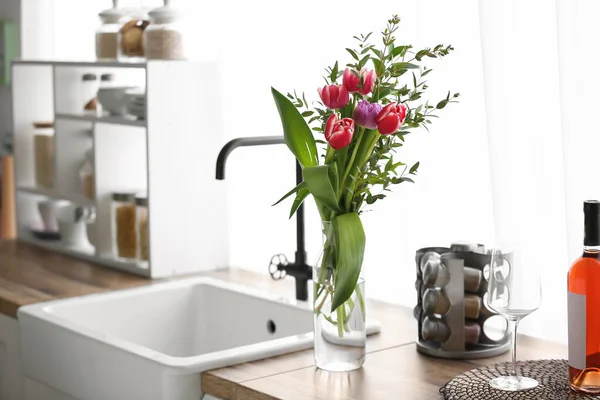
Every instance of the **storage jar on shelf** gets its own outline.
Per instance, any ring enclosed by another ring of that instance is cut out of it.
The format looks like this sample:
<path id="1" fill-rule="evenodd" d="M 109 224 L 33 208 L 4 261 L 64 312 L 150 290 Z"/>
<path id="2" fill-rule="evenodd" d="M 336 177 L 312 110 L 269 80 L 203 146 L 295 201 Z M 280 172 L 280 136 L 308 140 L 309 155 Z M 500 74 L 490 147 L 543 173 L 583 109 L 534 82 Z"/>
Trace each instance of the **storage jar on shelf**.
<path id="1" fill-rule="evenodd" d="M 53 187 L 54 161 L 55 154 L 54 149 L 54 126 L 53 122 L 35 122 L 33 135 L 34 143 L 35 180 L 36 186 L 49 188 Z"/>
<path id="2" fill-rule="evenodd" d="M 144 31 L 149 24 L 149 18 L 145 10 L 137 10 L 130 13 L 123 18 L 121 26 L 119 30 L 118 39 L 118 60 L 128 62 L 140 62 L 145 60 L 144 41 Z"/>
<path id="3" fill-rule="evenodd" d="M 98 80 L 96 75 L 92 73 L 86 73 L 82 75 L 81 90 L 81 97 L 80 104 L 82 104 L 82 110 L 87 114 L 95 114 L 97 109 L 97 94 L 99 86 Z"/>
<path id="4" fill-rule="evenodd" d="M 125 16 L 122 10 L 118 8 L 118 0 L 113 0 L 113 8 L 102 11 L 99 15 L 101 23 L 96 32 L 96 58 L 100 61 L 113 61 L 117 59 L 118 36 L 121 19 Z"/>
<path id="5" fill-rule="evenodd" d="M 81 186 L 81 191 L 84 196 L 90 199 L 94 199 L 95 195 L 95 185 L 94 162 L 94 152 L 93 148 L 86 151 L 84 161 L 79 171 L 80 182 Z"/>
<path id="6" fill-rule="evenodd" d="M 120 193 L 112 193 L 112 203 L 111 207 L 113 243 L 113 257 L 119 260 L 131 261 L 136 259 L 137 253 L 136 216 L 135 193 Z"/>
<path id="7" fill-rule="evenodd" d="M 153 10 L 149 12 L 151 22 L 144 34 L 144 40 L 146 56 L 147 59 L 177 60 L 183 60 L 186 58 L 184 42 L 186 30 L 179 11 L 170 5 L 170 0 L 164 0 L 164 6 Z"/>
<path id="8" fill-rule="evenodd" d="M 148 199 L 146 193 L 142 194 L 138 194 L 135 199 L 137 221 L 136 219 L 137 231 L 137 256 L 138 262 L 142 265 L 146 265 L 149 259 L 149 237 L 148 214 Z"/>

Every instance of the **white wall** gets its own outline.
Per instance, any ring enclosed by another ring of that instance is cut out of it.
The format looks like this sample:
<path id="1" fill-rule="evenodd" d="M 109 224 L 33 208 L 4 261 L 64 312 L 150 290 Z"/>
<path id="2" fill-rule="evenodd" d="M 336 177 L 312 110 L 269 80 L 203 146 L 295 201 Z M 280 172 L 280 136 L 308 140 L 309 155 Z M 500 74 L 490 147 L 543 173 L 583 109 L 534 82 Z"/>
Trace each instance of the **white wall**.
<path id="1" fill-rule="evenodd" d="M 365 265 L 368 280 L 367 293 L 371 297 L 412 306 L 415 302 L 415 278 L 414 253 L 420 246 L 449 245 L 452 240 L 470 240 L 487 243 L 493 238 L 493 224 L 487 141 L 484 108 L 477 3 L 472 0 L 462 2 L 432 1 L 425 3 L 408 0 L 385 0 L 367 8 L 362 1 L 353 0 L 343 3 L 312 0 L 297 2 L 269 1 L 200 2 L 192 0 L 172 0 L 195 19 L 194 55 L 217 52 L 222 64 L 223 88 L 227 101 L 224 125 L 227 138 L 281 134 L 280 122 L 270 94 L 270 85 L 282 91 L 306 91 L 307 98 L 317 99 L 316 87 L 322 84 L 323 68 L 337 60 L 350 61 L 344 48 L 353 45 L 352 35 L 371 31 L 380 32 L 391 15 L 397 12 L 403 19 L 398 41 L 420 46 L 451 43 L 457 50 L 441 62 L 427 63 L 436 70 L 430 75 L 431 93 L 437 98 L 449 90 L 461 91 L 461 103 L 447 107 L 429 133 L 422 132 L 410 137 L 399 155 L 408 162 L 422 161 L 416 185 L 402 184 L 392 195 L 364 217 L 368 243 Z M 271 255 L 282 252 L 292 259 L 295 246 L 295 225 L 287 218 L 290 203 L 276 207 L 270 205 L 295 184 L 293 158 L 283 146 L 263 149 L 238 149 L 231 155 L 227 170 L 229 198 L 232 266 L 265 272 Z M 46 33 L 55 58 L 92 58 L 97 12 L 109 6 L 109 1 L 52 0 L 54 5 L 52 32 Z M 311 201 L 307 221 L 309 259 L 316 260 L 320 242 L 318 218 Z M 211 135 L 198 127 L 198 134 Z M 145 5 L 157 5 L 154 0 Z"/>

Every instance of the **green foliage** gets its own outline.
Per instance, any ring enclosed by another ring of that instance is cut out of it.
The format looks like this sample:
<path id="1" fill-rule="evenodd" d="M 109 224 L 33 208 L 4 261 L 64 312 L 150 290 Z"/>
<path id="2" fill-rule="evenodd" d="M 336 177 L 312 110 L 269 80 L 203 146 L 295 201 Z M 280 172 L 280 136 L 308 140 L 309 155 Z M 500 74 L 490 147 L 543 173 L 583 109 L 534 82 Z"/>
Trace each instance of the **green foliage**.
<path id="1" fill-rule="evenodd" d="M 307 123 L 292 102 L 272 87 L 272 93 L 279 112 L 283 128 L 285 140 L 288 147 L 295 156 L 300 164 L 304 166 L 311 166 L 318 165 L 318 155 L 314 137 Z"/>
<path id="2" fill-rule="evenodd" d="M 296 187 L 282 198 L 297 194 L 290 214 L 295 212 L 304 199 L 311 193 L 324 221 L 333 221 L 336 232 L 336 252 L 337 266 L 334 305 L 340 305 L 348 299 L 356 284 L 364 250 L 364 233 L 358 216 L 368 207 L 385 198 L 392 188 L 404 182 L 414 183 L 420 163 L 402 161 L 398 153 L 406 143 L 407 136 L 418 131 L 427 131 L 438 112 L 445 110 L 449 104 L 456 103 L 460 95 L 449 91 L 442 99 L 426 100 L 429 87 L 427 79 L 433 70 L 423 63 L 444 58 L 454 50 L 451 45 L 438 44 L 432 47 L 416 48 L 409 44 L 397 42 L 395 36 L 401 20 L 394 15 L 381 33 L 381 43 L 374 44 L 371 33 L 355 36 L 356 46 L 346 48 L 349 62 L 344 65 L 337 61 L 325 69 L 322 85 L 341 84 L 345 68 L 349 68 L 355 76 L 360 78 L 359 89 L 365 84 L 359 71 L 363 68 L 376 71 L 377 78 L 371 92 L 366 95 L 357 92 L 351 93 L 348 105 L 338 110 L 330 110 L 320 101 L 309 103 L 303 94 L 288 93 L 287 97 L 272 89 L 281 116 L 287 144 L 304 167 L 304 184 Z M 322 135 L 327 119 L 335 112 L 339 118 L 352 118 L 356 105 L 362 100 L 385 105 L 393 102 L 407 106 L 406 118 L 398 131 L 390 135 L 381 135 L 376 129 L 372 130 L 356 126 L 352 140 L 346 148 L 336 151 L 324 141 Z"/>
<path id="3" fill-rule="evenodd" d="M 356 287 L 359 278 L 363 260 L 366 241 L 364 230 L 358 213 L 347 213 L 336 217 L 332 221 L 334 231 L 335 249 L 337 261 L 335 279 L 335 290 L 333 296 L 331 311 L 335 311 L 338 307 L 346 302 L 351 296 Z"/>

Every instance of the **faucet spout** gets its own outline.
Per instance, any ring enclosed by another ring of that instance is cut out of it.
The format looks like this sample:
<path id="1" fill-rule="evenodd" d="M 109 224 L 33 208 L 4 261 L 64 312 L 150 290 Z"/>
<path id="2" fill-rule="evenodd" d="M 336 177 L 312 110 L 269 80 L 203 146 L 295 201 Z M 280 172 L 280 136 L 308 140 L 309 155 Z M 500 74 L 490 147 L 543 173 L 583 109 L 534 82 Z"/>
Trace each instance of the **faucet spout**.
<path id="1" fill-rule="evenodd" d="M 302 204 L 296 211 L 296 237 L 297 247 L 293 263 L 289 264 L 287 262 L 276 265 L 277 270 L 283 271 L 288 274 L 294 277 L 296 281 L 296 300 L 308 301 L 308 280 L 312 279 L 312 267 L 308 265 L 306 261 L 307 257 L 305 246 L 304 207 Z M 238 147 L 259 146 L 281 144 L 285 144 L 285 140 L 283 136 L 263 136 L 259 137 L 242 137 L 234 139 L 225 144 L 219 153 L 216 166 L 216 180 L 225 180 L 225 168 L 227 160 L 232 151 Z M 303 179 L 302 174 L 302 168 L 297 161 L 295 174 L 297 185 L 301 183 Z M 276 276 L 271 272 L 271 276 L 276 280 Z"/>
<path id="2" fill-rule="evenodd" d="M 263 136 L 261 137 L 242 137 L 231 140 L 222 148 L 217 158 L 216 171 L 216 180 L 225 180 L 225 168 L 227 159 L 233 150 L 239 147 L 272 145 L 277 144 L 285 144 L 284 136 Z"/>

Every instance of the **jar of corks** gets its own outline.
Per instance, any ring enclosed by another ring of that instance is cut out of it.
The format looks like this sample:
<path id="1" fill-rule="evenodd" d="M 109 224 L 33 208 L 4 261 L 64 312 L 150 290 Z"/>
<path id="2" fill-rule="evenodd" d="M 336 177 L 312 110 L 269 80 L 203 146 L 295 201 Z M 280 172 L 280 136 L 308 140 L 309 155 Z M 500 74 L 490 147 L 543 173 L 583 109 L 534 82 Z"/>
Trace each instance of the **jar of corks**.
<path id="1" fill-rule="evenodd" d="M 118 34 L 121 27 L 120 23 L 124 15 L 123 11 L 118 8 L 118 0 L 113 0 L 113 8 L 102 11 L 99 15 L 101 20 L 101 24 L 96 32 L 96 58 L 100 61 L 107 61 L 116 60 L 118 52 L 117 50 Z"/>
<path id="2" fill-rule="evenodd" d="M 149 18 L 147 12 L 143 10 L 137 10 L 137 11 L 130 13 L 124 18 L 122 20 L 118 35 L 118 60 L 126 62 L 140 62 L 145 60 L 144 31 L 149 24 Z"/>
<path id="3" fill-rule="evenodd" d="M 164 0 L 164 6 L 153 10 L 149 12 L 151 22 L 144 34 L 145 53 L 147 59 L 176 60 L 181 60 L 186 59 L 184 42 L 185 34 L 185 28 L 181 17 L 181 13 L 170 5 L 170 0 Z"/>
<path id="4" fill-rule="evenodd" d="M 135 193 L 113 193 L 111 210 L 112 218 L 113 248 L 113 255 L 117 260 L 131 261 L 135 260 L 137 255 L 136 213 L 135 197 Z"/>

